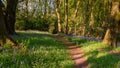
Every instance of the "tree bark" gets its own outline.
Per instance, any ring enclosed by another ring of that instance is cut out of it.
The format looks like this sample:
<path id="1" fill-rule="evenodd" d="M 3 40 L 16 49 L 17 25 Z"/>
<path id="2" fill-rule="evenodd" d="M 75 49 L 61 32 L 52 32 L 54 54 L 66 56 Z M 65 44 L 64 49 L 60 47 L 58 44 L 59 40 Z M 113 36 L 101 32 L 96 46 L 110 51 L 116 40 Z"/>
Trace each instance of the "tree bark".
<path id="1" fill-rule="evenodd" d="M 0 1 L 0 46 L 2 46 L 5 42 L 6 41 L 5 36 L 5 31 L 6 33 L 5 27 L 3 14 L 2 9 L 3 4 L 2 4 L 1 0 Z"/>
<path id="2" fill-rule="evenodd" d="M 12 40 L 8 35 L 6 28 L 4 17 L 3 13 L 4 13 L 2 9 L 2 5 L 3 5 L 1 0 L 0 1 L 0 46 L 2 46 L 5 42 L 6 44 L 6 42 L 11 44 L 14 45 L 18 45 L 16 41 Z"/>
<path id="3" fill-rule="evenodd" d="M 65 0 L 65 16 L 66 28 L 66 34 L 68 34 L 68 0 Z"/>
<path id="4" fill-rule="evenodd" d="M 58 24 L 58 33 L 62 32 L 61 31 L 61 19 L 59 10 L 58 5 L 59 7 L 59 0 L 55 0 L 55 8 L 58 20 L 57 22 L 58 22 L 57 26 Z"/>
<path id="5" fill-rule="evenodd" d="M 75 23 L 75 19 L 77 15 L 79 8 L 80 1 L 78 1 L 76 5 L 76 7 L 75 11 L 71 20 L 74 25 L 75 25 L 74 32 L 76 36 L 77 33 L 76 24 L 78 23 Z"/>
<path id="6" fill-rule="evenodd" d="M 103 43 L 108 45 L 112 45 L 112 41 L 111 43 L 112 39 L 111 40 L 112 36 L 110 28 L 108 28 L 105 35 L 103 42 Z"/>
<path id="7" fill-rule="evenodd" d="M 5 19 L 6 17 L 5 21 L 6 19 L 5 23 L 6 23 L 7 30 L 9 34 L 15 34 L 15 30 L 14 26 L 15 28 L 16 16 L 16 9 L 18 1 L 19 0 L 13 0 L 12 2 L 9 0 L 7 0 L 7 5 Z"/>
<path id="8" fill-rule="evenodd" d="M 119 12 L 119 4 L 120 6 L 119 2 L 116 1 L 112 2 L 112 5 L 110 17 L 110 21 L 108 25 L 109 25 L 104 38 L 103 40 L 103 44 L 112 45 L 110 46 L 117 47 L 117 41 L 118 33 L 118 29 L 120 25 L 118 25 L 119 23 L 119 19 L 118 21 L 115 19 Z"/>

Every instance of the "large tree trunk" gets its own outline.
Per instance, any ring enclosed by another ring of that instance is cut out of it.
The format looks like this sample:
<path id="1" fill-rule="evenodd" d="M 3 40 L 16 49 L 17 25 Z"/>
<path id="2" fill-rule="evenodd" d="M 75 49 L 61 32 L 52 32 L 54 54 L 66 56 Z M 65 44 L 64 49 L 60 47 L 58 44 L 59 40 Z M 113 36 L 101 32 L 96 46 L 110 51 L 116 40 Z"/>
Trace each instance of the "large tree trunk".
<path id="1" fill-rule="evenodd" d="M 61 19 L 59 10 L 58 5 L 59 7 L 59 0 L 55 0 L 55 8 L 58 20 L 58 25 L 57 23 L 58 27 L 58 33 L 62 32 L 61 31 Z"/>
<path id="2" fill-rule="evenodd" d="M 3 5 L 1 1 L 1 0 L 0 1 L 0 46 L 1 46 L 5 43 L 7 42 L 13 45 L 18 45 L 16 41 L 12 40 L 8 35 L 5 24 L 3 12 L 2 8 L 3 6 L 1 5 Z"/>
<path id="3" fill-rule="evenodd" d="M 6 33 L 5 27 L 3 14 L 2 9 L 2 4 L 1 0 L 0 1 L 0 46 L 4 44 L 6 40 L 5 37 L 5 31 Z"/>
<path id="4" fill-rule="evenodd" d="M 7 30 L 9 34 L 15 34 L 15 29 L 14 26 L 15 28 L 16 16 L 16 9 L 18 1 L 19 0 L 12 0 L 12 3 L 11 0 L 7 0 L 7 4 L 6 13 L 5 19 L 6 17 L 6 22 L 5 20 L 6 24 Z"/>
<path id="5" fill-rule="evenodd" d="M 117 47 L 117 41 L 118 33 L 118 29 L 120 25 L 117 24 L 119 24 L 119 20 L 116 20 L 116 16 L 118 15 L 119 11 L 119 2 L 115 1 L 116 2 L 112 2 L 112 5 L 110 17 L 110 22 L 107 30 L 105 36 L 103 40 L 103 43 L 109 45 L 116 47 Z"/>
<path id="6" fill-rule="evenodd" d="M 112 36 L 112 33 L 110 29 L 111 28 L 108 28 L 105 35 L 103 42 L 103 43 L 108 45 L 112 45 L 112 38 L 111 40 Z"/>

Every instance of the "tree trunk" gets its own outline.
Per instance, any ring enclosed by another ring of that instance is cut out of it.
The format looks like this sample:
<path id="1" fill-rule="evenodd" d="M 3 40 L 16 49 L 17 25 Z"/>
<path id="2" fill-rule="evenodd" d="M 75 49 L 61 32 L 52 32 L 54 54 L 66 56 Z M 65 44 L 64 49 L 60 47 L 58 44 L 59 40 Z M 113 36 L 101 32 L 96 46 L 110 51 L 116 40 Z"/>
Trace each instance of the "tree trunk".
<path id="1" fill-rule="evenodd" d="M 115 2 L 117 1 L 113 2 L 112 1 L 112 5 L 110 17 L 110 23 L 107 25 L 109 25 L 104 38 L 103 41 L 104 44 L 110 45 L 116 47 L 117 47 L 117 41 L 118 33 L 118 29 L 120 25 L 117 24 L 119 24 L 118 20 L 117 22 L 115 18 L 119 12 L 119 2 Z"/>
<path id="2" fill-rule="evenodd" d="M 68 34 L 68 30 L 69 32 L 68 27 L 68 0 L 65 0 L 65 16 L 66 28 L 66 34 Z"/>
<path id="3" fill-rule="evenodd" d="M 103 40 L 103 43 L 108 45 L 112 45 L 112 38 L 111 40 L 112 36 L 111 31 L 109 27 L 106 32 L 105 36 Z"/>
<path id="4" fill-rule="evenodd" d="M 44 3 L 44 17 L 46 21 L 47 15 L 47 8 L 48 4 L 46 3 L 49 1 L 45 0 Z"/>
<path id="5" fill-rule="evenodd" d="M 75 23 L 75 19 L 77 15 L 79 8 L 80 1 L 78 1 L 76 5 L 76 8 L 71 21 L 72 21 L 72 22 L 75 26 L 74 30 L 75 36 L 77 33 L 76 24 L 78 23 Z"/>
<path id="6" fill-rule="evenodd" d="M 5 19 L 6 17 L 6 22 L 5 20 L 6 24 L 7 30 L 9 34 L 15 34 L 15 30 L 14 26 L 15 28 L 16 16 L 16 9 L 18 1 L 19 0 L 13 0 L 12 2 L 9 0 L 7 0 L 7 4 L 6 13 Z"/>
<path id="7" fill-rule="evenodd" d="M 85 5 L 84 12 L 84 16 L 83 14 L 84 22 L 83 26 L 84 28 L 82 33 L 84 37 L 85 36 L 88 35 L 89 31 L 88 31 L 90 27 L 89 26 L 90 19 L 91 11 L 90 9 L 92 9 L 90 6 L 90 5 L 89 1 L 84 1 L 86 6 Z"/>
<path id="8" fill-rule="evenodd" d="M 16 41 L 12 40 L 8 35 L 5 24 L 3 12 L 2 8 L 2 4 L 1 0 L 0 1 L 0 46 L 2 46 L 5 42 L 6 44 L 6 42 L 11 44 L 14 45 L 18 45 Z"/>
<path id="9" fill-rule="evenodd" d="M 5 31 L 6 33 L 5 27 L 3 14 L 2 9 L 2 4 L 1 0 L 0 1 L 0 46 L 1 46 L 5 43 L 6 39 L 5 38 Z"/>
<path id="10" fill-rule="evenodd" d="M 61 31 L 61 19 L 59 10 L 58 5 L 59 7 L 59 2 L 58 1 L 60 0 L 55 0 L 55 8 L 58 20 L 58 33 L 62 32 Z"/>

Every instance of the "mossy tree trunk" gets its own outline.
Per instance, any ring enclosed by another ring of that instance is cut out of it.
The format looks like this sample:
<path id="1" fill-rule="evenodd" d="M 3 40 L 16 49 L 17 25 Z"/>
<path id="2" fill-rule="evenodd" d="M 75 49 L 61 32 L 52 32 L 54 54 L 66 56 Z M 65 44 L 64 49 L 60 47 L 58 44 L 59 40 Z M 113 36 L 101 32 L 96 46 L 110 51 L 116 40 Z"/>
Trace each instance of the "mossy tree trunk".
<path id="1" fill-rule="evenodd" d="M 118 17 L 119 19 L 116 19 L 116 16 L 118 16 L 119 10 L 119 5 L 120 5 L 118 1 L 113 1 L 115 2 L 112 2 L 111 12 L 110 16 L 110 20 L 108 24 L 109 25 L 104 38 L 103 41 L 104 44 L 110 45 L 114 47 L 117 47 L 117 41 L 118 33 L 120 25 L 119 22 L 120 18 L 120 17 Z"/>

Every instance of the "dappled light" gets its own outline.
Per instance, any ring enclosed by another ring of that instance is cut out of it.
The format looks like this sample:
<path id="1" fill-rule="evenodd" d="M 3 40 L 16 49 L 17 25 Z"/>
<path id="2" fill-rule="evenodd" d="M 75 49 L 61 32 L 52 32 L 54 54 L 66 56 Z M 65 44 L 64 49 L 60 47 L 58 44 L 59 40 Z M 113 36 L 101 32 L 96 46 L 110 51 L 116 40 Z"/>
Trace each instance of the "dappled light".
<path id="1" fill-rule="evenodd" d="M 104 45 L 100 42 L 96 41 L 91 41 L 83 39 L 74 38 L 72 41 L 80 43 L 79 44 L 79 46 L 83 48 L 85 52 L 85 56 L 87 56 L 87 60 L 91 68 L 103 68 L 101 67 L 110 68 L 118 68 L 116 67 L 120 68 L 118 66 L 118 64 L 120 60 L 120 52 L 117 51 L 120 51 L 120 48 L 116 48 L 118 49 L 114 48 L 116 49 L 113 48 L 106 45 Z M 111 51 L 115 51 L 119 53 L 116 55 L 113 53 L 112 54 Z"/>
<path id="2" fill-rule="evenodd" d="M 0 0 L 0 68 L 120 68 L 120 0 L 11 0 Z"/>

